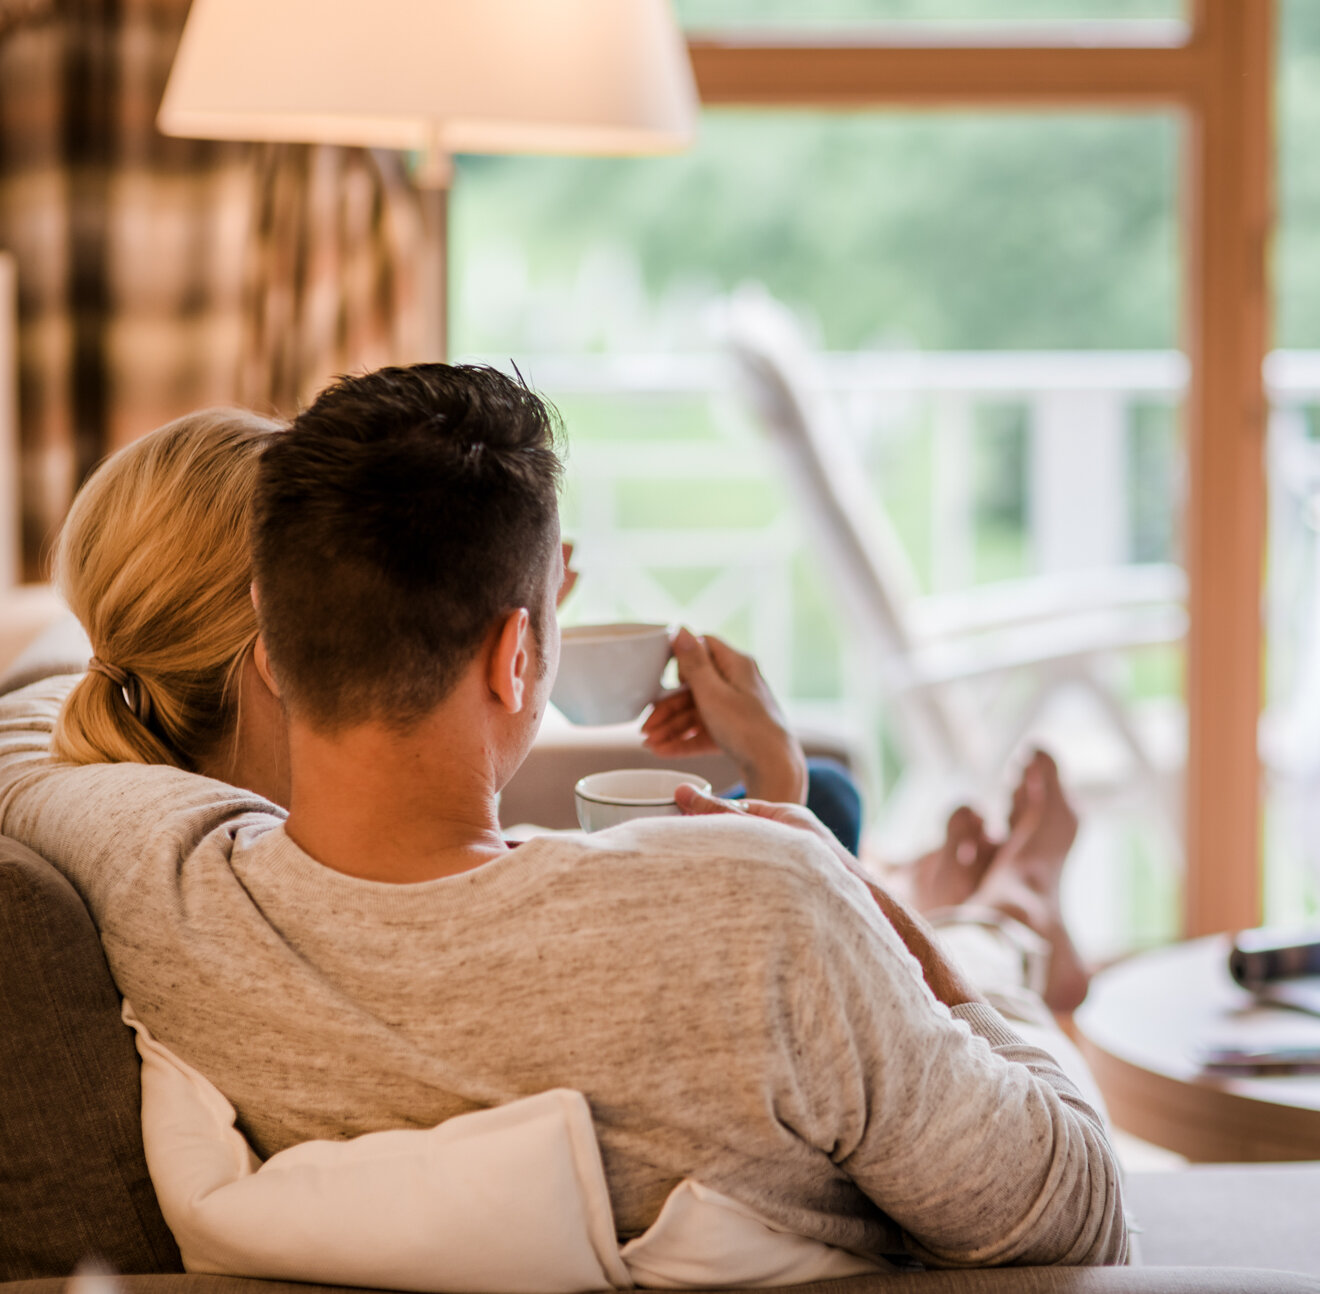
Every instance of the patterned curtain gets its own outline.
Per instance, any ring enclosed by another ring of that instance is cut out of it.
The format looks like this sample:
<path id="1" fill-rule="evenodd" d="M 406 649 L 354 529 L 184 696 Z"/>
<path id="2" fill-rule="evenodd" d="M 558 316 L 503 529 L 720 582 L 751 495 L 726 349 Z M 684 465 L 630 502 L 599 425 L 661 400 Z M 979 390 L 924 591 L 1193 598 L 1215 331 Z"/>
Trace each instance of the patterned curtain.
<path id="1" fill-rule="evenodd" d="M 333 374 L 422 359 L 424 307 L 418 295 L 416 267 L 423 258 L 422 211 L 398 153 L 343 148 L 266 145 L 257 150 L 245 280 L 245 335 L 240 402 L 285 413 L 301 407 Z"/>
<path id="2" fill-rule="evenodd" d="M 20 456 L 25 577 L 40 579 L 51 540 L 78 485 L 101 456 L 165 421 L 200 405 L 237 402 L 287 415 L 336 372 L 418 357 L 419 318 L 411 283 L 421 244 L 420 208 L 398 158 L 345 149 L 252 146 L 169 139 L 156 132 L 154 119 L 187 10 L 187 0 L 0 0 L 0 246 L 14 253 L 18 264 Z"/>

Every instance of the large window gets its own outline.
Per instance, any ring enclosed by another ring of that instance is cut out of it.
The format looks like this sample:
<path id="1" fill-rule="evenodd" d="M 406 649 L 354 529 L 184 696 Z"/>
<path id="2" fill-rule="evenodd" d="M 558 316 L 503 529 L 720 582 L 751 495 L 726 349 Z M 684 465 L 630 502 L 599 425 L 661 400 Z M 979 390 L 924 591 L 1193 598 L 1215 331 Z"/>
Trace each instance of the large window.
<path id="1" fill-rule="evenodd" d="M 1311 160 L 1320 114 L 1320 7 L 1289 0 L 1280 7 L 1277 99 L 1280 222 L 1274 252 L 1273 276 L 1276 284 L 1275 351 L 1267 369 L 1272 407 L 1269 429 L 1270 474 L 1267 696 L 1261 747 L 1266 778 L 1266 916 L 1276 923 L 1294 922 L 1320 914 L 1320 174 Z"/>
<path id="2" fill-rule="evenodd" d="M 1110 830 L 1080 904 L 1098 951 L 1173 935 L 1180 919 L 1191 932 L 1254 921 L 1259 903 L 1255 754 L 1261 483 L 1253 442 L 1263 319 L 1268 4 L 1019 3 L 851 3 L 833 8 L 691 0 L 683 6 L 706 111 L 701 145 L 688 157 L 643 161 L 463 160 L 453 203 L 455 351 L 517 362 L 563 407 L 573 436 L 566 518 L 583 544 L 584 578 L 573 615 L 683 617 L 753 648 L 802 721 L 844 726 L 858 743 L 884 829 L 920 822 L 930 833 L 941 805 L 923 801 L 910 774 L 932 756 L 911 719 L 929 696 L 857 611 L 803 503 L 802 481 L 770 447 L 766 391 L 749 388 L 741 330 L 759 312 L 789 337 L 807 420 L 827 429 L 855 497 L 860 486 L 915 630 L 1036 606 L 1017 646 L 1041 659 L 1012 680 L 950 654 L 937 681 L 955 712 L 976 714 L 991 696 L 1011 738 L 1045 733 L 1084 783 L 1126 766 L 1128 794 L 1094 816 Z M 1095 655 L 1090 682 L 1070 677 L 1066 635 L 1021 590 L 1053 583 L 1052 609 L 1097 611 L 1072 656 Z M 1168 612 L 1185 558 L 1192 625 L 1185 655 Z M 1183 749 L 1191 807 L 1185 836 L 1174 787 Z M 995 32 L 955 24 L 1006 19 Z"/>
<path id="3" fill-rule="evenodd" d="M 802 724 L 841 731 L 864 762 L 876 846 L 893 858 L 930 846 L 955 796 L 972 795 L 994 810 L 1006 789 L 992 758 L 1038 740 L 1054 748 L 1091 809 L 1073 899 L 1097 953 L 1173 935 L 1178 923 L 1177 769 L 1183 748 L 1180 645 L 1131 626 L 1123 586 L 1178 558 L 1176 415 L 1184 377 L 1177 339 L 1176 120 L 1168 115 L 950 115 L 711 110 L 698 148 L 680 159 L 617 161 L 474 159 L 463 164 L 455 203 L 455 342 L 460 351 L 513 360 L 561 405 L 572 437 L 565 528 L 577 541 L 584 575 L 571 615 L 579 620 L 663 616 L 726 635 L 753 651 Z M 1046 618 L 1023 667 L 947 681 L 935 701 L 963 726 L 955 766 L 923 745 L 891 641 L 875 642 L 849 613 L 848 591 L 800 518 L 815 502 L 774 453 L 730 359 L 741 316 L 759 303 L 799 330 L 811 416 L 836 427 L 866 478 L 866 506 L 891 523 L 899 544 L 888 578 L 915 635 L 931 607 L 955 608 L 966 591 L 1012 599 L 1076 574 L 1113 578 L 1115 599 L 1097 605 L 1094 626 L 1133 645 L 1078 664 L 1072 633 Z M 1159 780 L 1123 744 L 1133 735 L 1159 767 Z M 1106 703 L 1124 707 L 1126 727 L 1113 724 Z M 1044 641 L 1065 632 L 1059 660 Z"/>

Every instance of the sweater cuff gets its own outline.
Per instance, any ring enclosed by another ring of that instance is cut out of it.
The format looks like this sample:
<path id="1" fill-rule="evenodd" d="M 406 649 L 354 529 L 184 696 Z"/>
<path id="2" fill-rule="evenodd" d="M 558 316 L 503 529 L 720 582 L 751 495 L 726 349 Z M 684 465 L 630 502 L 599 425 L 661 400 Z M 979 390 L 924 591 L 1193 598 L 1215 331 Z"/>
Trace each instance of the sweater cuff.
<path id="1" fill-rule="evenodd" d="M 990 1005 L 983 1003 L 964 1003 L 951 1008 L 951 1016 L 968 1024 L 973 1033 L 983 1038 L 994 1048 L 1029 1045 L 1022 1037 L 1009 1028 L 1001 1015 Z"/>

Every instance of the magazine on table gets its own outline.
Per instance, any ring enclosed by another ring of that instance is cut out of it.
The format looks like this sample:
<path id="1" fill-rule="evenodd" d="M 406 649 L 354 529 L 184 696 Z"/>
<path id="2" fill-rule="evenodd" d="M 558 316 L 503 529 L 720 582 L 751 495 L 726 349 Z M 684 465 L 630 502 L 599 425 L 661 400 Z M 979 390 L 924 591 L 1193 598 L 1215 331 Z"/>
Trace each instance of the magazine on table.
<path id="1" fill-rule="evenodd" d="M 1263 928 L 1239 932 L 1234 938 L 1228 961 L 1228 970 L 1235 981 L 1251 992 L 1259 1006 L 1289 1009 L 1252 1011 L 1234 1019 L 1221 1036 L 1206 1039 L 1195 1057 L 1208 1076 L 1272 1076 L 1320 1074 L 1320 930 Z"/>

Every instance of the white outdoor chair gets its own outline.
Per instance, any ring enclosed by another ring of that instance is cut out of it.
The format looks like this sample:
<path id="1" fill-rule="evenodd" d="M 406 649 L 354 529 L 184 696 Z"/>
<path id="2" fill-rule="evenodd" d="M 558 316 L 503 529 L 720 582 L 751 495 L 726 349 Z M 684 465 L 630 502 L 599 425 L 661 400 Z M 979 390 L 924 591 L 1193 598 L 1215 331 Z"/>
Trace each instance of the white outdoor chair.
<path id="1" fill-rule="evenodd" d="M 879 695 L 901 748 L 905 772 L 886 798 L 882 833 L 888 842 L 908 846 L 928 838 L 934 815 L 956 797 L 999 795 L 1007 760 L 1027 742 L 1040 737 L 1037 722 L 1065 689 L 1089 694 L 1091 718 L 1085 736 L 1055 737 L 1051 744 L 1106 748 L 1110 757 L 1088 762 L 1082 749 L 1055 750 L 1083 802 L 1151 795 L 1175 842 L 1181 841 L 1180 751 L 1158 753 L 1107 679 L 1114 652 L 1179 641 L 1186 629 L 1184 574 L 1171 565 L 1130 565 L 996 583 L 952 594 L 921 595 L 914 572 L 852 445 L 841 435 L 815 377 L 815 361 L 790 310 L 758 290 L 746 290 L 732 298 L 724 326 L 738 384 L 778 456 L 807 531 L 876 679 Z"/>

